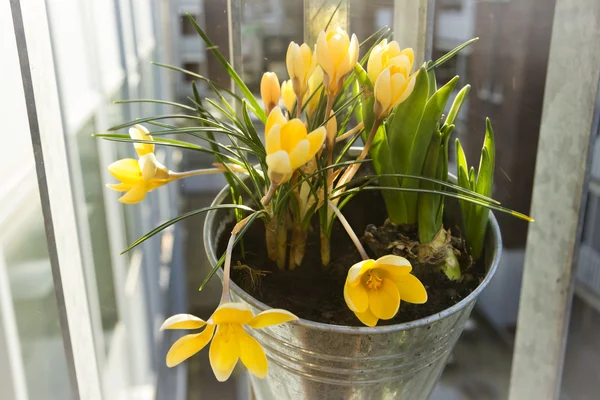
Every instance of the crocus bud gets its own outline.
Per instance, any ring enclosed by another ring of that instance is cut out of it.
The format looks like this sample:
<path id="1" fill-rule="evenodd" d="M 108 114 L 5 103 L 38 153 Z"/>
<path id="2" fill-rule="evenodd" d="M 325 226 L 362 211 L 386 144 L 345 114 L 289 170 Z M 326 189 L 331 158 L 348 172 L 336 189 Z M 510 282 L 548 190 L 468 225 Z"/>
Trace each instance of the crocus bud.
<path id="1" fill-rule="evenodd" d="M 306 92 L 308 80 L 316 65 L 316 60 L 311 51 L 310 47 L 305 43 L 300 46 L 294 42 L 291 42 L 288 48 L 286 56 L 286 64 L 289 75 L 293 85 L 293 90 L 298 98 L 302 98 Z"/>
<path id="2" fill-rule="evenodd" d="M 316 47 L 317 61 L 323 70 L 324 74 L 324 83 L 330 95 L 336 95 L 342 88 L 343 79 L 352 71 L 358 59 L 359 47 L 358 41 L 355 35 L 350 39 L 345 31 L 339 27 L 326 32 L 323 31 L 319 34 Z"/>
<path id="3" fill-rule="evenodd" d="M 278 104 L 280 96 L 280 90 L 279 81 L 276 74 L 272 72 L 265 72 L 261 80 L 260 88 L 261 96 L 265 106 L 266 113 L 269 114 L 272 109 Z"/>
<path id="4" fill-rule="evenodd" d="M 323 88 L 322 84 L 324 75 L 321 67 L 317 66 L 308 81 L 308 97 L 307 112 L 309 116 L 312 116 L 316 110 L 318 106 Z"/>
<path id="5" fill-rule="evenodd" d="M 373 49 L 370 54 L 367 65 L 367 73 L 372 83 L 375 83 L 380 73 L 385 69 L 393 65 L 400 67 L 405 71 L 405 78 L 408 78 L 413 68 L 414 56 L 414 52 L 412 48 L 407 48 L 400 50 L 398 43 L 394 41 L 388 43 L 386 39 L 384 39 L 377 45 Z"/>
<path id="6" fill-rule="evenodd" d="M 283 103 L 288 112 L 291 113 L 294 106 L 296 99 L 296 94 L 294 93 L 292 81 L 288 80 L 282 82 L 281 87 L 281 95 Z"/>
<path id="7" fill-rule="evenodd" d="M 384 118 L 388 116 L 393 108 L 405 100 L 411 94 L 414 87 L 417 73 L 407 77 L 406 70 L 403 66 L 390 66 L 382 71 L 376 81 L 374 87 L 374 95 L 375 99 L 374 108 L 374 113 L 377 118 Z"/>
<path id="8" fill-rule="evenodd" d="M 312 132 L 307 134 L 306 125 L 299 119 L 293 119 L 289 121 L 284 117 L 279 107 L 275 107 L 269 116 L 266 123 L 265 139 L 267 156 L 266 161 L 268 168 L 268 175 L 271 181 L 276 185 L 280 185 L 288 181 L 292 176 L 294 171 L 308 162 L 321 148 L 325 139 L 326 133 L 325 127 L 321 127 Z"/>

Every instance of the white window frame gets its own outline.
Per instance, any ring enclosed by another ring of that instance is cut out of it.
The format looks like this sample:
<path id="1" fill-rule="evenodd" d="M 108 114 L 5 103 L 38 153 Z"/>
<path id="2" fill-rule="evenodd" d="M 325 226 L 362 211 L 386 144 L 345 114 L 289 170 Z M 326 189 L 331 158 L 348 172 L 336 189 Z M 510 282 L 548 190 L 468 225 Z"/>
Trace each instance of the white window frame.
<path id="1" fill-rule="evenodd" d="M 18 51 L 28 116 L 47 236 L 49 254 L 53 273 L 69 374 L 74 398 L 89 400 L 102 399 L 102 394 L 94 341 L 93 330 L 82 264 L 81 246 L 77 232 L 76 216 L 70 183 L 65 140 L 58 96 L 45 2 L 11 0 L 10 3 Z"/>

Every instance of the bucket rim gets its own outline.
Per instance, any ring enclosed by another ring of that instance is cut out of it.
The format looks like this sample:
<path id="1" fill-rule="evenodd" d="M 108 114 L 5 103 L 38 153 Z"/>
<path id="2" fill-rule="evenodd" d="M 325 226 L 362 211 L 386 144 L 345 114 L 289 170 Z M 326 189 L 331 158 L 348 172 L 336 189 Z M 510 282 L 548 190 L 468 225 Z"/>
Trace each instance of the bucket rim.
<path id="1" fill-rule="evenodd" d="M 293 324 L 320 331 L 334 332 L 342 334 L 359 334 L 368 335 L 393 333 L 430 325 L 460 311 L 472 303 L 489 283 L 495 274 L 501 257 L 502 247 L 502 240 L 499 225 L 492 211 L 490 209 L 487 234 L 492 236 L 488 239 L 486 249 L 492 252 L 486 259 L 487 272 L 482 282 L 466 297 L 454 305 L 435 314 L 417 320 L 391 325 L 369 327 L 363 326 L 359 327 L 322 323 L 301 318 Z M 205 251 L 211 266 L 216 265 L 218 259 L 215 254 L 216 242 L 216 236 L 214 227 L 217 210 L 212 210 L 207 213 L 203 231 Z M 232 279 L 229 288 L 248 304 L 262 311 L 272 308 L 249 294 L 239 287 Z M 217 195 L 210 206 L 220 205 L 230 193 L 229 187 L 227 184 Z M 216 272 L 221 280 L 224 272 L 220 267 Z"/>

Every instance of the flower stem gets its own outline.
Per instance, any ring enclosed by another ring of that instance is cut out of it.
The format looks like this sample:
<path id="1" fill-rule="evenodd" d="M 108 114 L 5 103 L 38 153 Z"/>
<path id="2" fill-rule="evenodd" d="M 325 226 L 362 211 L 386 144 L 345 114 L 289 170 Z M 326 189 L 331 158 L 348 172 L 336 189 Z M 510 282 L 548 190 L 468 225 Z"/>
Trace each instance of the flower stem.
<path id="1" fill-rule="evenodd" d="M 223 169 L 219 168 L 207 168 L 209 169 L 204 169 L 188 171 L 184 172 L 177 172 L 169 171 L 169 175 L 175 180 L 181 179 L 193 176 L 219 173 L 223 172 Z"/>
<path id="2" fill-rule="evenodd" d="M 352 179 L 362 164 L 359 162 L 365 159 L 368 153 L 372 143 L 375 135 L 378 129 L 382 119 L 376 119 L 373 124 L 371 131 L 365 144 L 362 151 L 356 160 L 358 162 L 351 165 L 344 173 L 338 182 L 337 186 L 340 187 L 344 185 Z"/>
<path id="3" fill-rule="evenodd" d="M 220 304 L 226 303 L 231 301 L 230 292 L 229 293 L 230 283 L 231 257 L 233 246 L 235 241 L 236 233 L 232 231 L 227 247 L 225 257 L 223 279 L 223 290 L 220 302 Z"/>
<path id="4" fill-rule="evenodd" d="M 336 143 L 344 140 L 352 136 L 364 128 L 364 122 L 361 122 L 358 124 L 353 128 L 349 130 L 335 139 Z"/>
<path id="5" fill-rule="evenodd" d="M 329 237 L 323 229 L 321 229 L 320 234 L 320 244 L 321 262 L 324 267 L 325 267 L 329 264 L 330 260 L 330 239 Z"/>
<path id="6" fill-rule="evenodd" d="M 278 185 L 273 182 L 271 182 L 270 186 L 267 192 L 261 201 L 264 207 L 268 206 L 270 203 L 275 193 L 275 192 L 279 185 Z"/>
<path id="7" fill-rule="evenodd" d="M 267 248 L 267 252 L 268 258 L 272 261 L 277 262 L 277 219 L 275 216 L 271 216 L 267 224 L 266 223 L 265 236 L 266 244 Z"/>
<path id="8" fill-rule="evenodd" d="M 346 219 L 341 212 L 334 203 L 330 200 L 328 200 L 329 205 L 337 216 L 343 226 L 356 247 L 364 261 L 370 258 L 369 257 L 357 236 Z"/>
<path id="9" fill-rule="evenodd" d="M 303 100 L 303 96 L 298 96 L 297 94 L 297 105 L 296 103 L 297 117 L 299 119 L 301 119 L 302 110 Z"/>

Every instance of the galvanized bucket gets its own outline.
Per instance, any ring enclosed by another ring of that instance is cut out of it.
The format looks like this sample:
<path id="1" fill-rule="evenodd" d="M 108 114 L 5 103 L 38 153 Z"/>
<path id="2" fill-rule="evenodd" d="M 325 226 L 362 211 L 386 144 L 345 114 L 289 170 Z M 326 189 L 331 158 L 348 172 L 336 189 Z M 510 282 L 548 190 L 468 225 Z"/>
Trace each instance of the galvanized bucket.
<path id="1" fill-rule="evenodd" d="M 352 327 L 332 325 L 304 320 L 249 332 L 262 344 L 269 361 L 269 371 L 265 380 L 250 376 L 254 394 L 257 400 L 293 400 L 392 399 L 421 400 L 429 397 L 444 367 L 448 357 L 463 329 L 478 296 L 493 277 L 500 258 L 502 245 L 499 227 L 491 212 L 486 242 L 486 258 L 487 274 L 483 282 L 467 297 L 455 305 L 437 314 L 415 321 L 396 325 L 377 327 Z M 212 266 L 217 263 L 216 241 L 233 217 L 228 209 L 209 211 L 205 222 L 204 237 L 207 254 Z M 232 282 L 231 287 L 233 300 L 247 303 L 255 314 L 270 308 L 245 292 Z M 223 203 L 231 191 L 226 186 L 214 200 L 213 205 Z"/>

